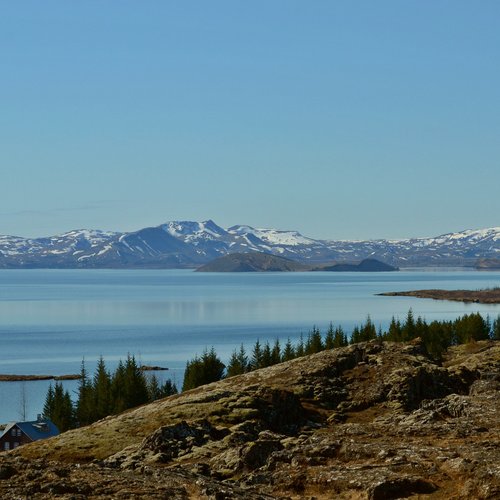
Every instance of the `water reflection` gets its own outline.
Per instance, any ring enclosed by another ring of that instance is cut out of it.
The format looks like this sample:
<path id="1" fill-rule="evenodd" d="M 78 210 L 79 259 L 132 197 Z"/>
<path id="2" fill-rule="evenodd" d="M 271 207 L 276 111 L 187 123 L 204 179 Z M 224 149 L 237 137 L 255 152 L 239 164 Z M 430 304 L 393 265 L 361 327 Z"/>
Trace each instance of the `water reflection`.
<path id="1" fill-rule="evenodd" d="M 251 346 L 257 338 L 273 341 L 276 337 L 296 339 L 315 325 L 325 331 L 331 320 L 349 331 L 369 314 L 376 325 L 385 328 L 393 315 L 403 319 L 409 308 L 429 321 L 436 319 L 451 319 L 467 312 L 479 312 L 495 317 L 500 313 L 500 305 L 465 304 L 408 297 L 379 297 L 375 293 L 426 288 L 474 289 L 500 285 L 500 272 L 455 271 L 380 273 L 289 273 L 223 274 L 194 273 L 190 271 L 28 270 L 0 271 L 0 373 L 61 374 L 78 372 L 82 356 L 93 364 L 101 354 L 111 366 L 129 353 L 139 356 L 144 362 L 167 366 L 181 377 L 186 360 L 205 347 L 214 346 L 223 359 L 227 359 L 233 348 L 241 343 Z M 0 400 L 11 402 L 0 406 L 0 422 L 4 421 L 8 413 L 14 419 L 16 388 L 0 383 Z"/>

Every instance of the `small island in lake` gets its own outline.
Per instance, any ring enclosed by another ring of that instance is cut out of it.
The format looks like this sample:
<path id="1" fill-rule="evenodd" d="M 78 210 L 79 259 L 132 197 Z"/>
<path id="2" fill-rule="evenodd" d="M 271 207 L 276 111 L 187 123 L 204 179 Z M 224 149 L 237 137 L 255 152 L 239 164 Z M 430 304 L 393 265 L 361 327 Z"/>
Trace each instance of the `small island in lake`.
<path id="1" fill-rule="evenodd" d="M 387 272 L 398 271 L 399 268 L 390 265 L 373 258 L 367 258 L 358 263 L 339 263 L 332 265 L 321 267 L 316 268 L 312 270 L 319 271 L 344 272 Z"/>
<path id="2" fill-rule="evenodd" d="M 261 252 L 249 252 L 247 253 L 234 253 L 216 259 L 198 268 L 196 271 L 203 272 L 295 272 L 300 271 L 304 272 L 313 271 L 344 272 L 378 272 L 397 271 L 400 269 L 371 258 L 365 259 L 358 263 L 350 263 L 345 262 L 335 263 L 310 265 L 301 263 L 288 258 L 283 257 Z"/>
<path id="3" fill-rule="evenodd" d="M 475 267 L 479 270 L 500 270 L 500 259 L 492 258 L 488 258 L 490 259 L 479 259 Z"/>
<path id="4" fill-rule="evenodd" d="M 495 288 L 480 290 L 448 290 L 434 289 L 410 291 L 392 292 L 388 292 L 377 294 L 383 296 L 405 296 L 423 298 L 429 298 L 437 300 L 447 300 L 463 302 L 469 303 L 467 302 L 490 304 L 496 304 L 500 303 L 500 287 L 495 287 Z"/>
<path id="5" fill-rule="evenodd" d="M 248 253 L 234 253 L 216 259 L 198 268 L 196 271 L 203 272 L 282 272 L 307 271 L 311 268 L 290 259 L 260 252 L 250 252 Z"/>

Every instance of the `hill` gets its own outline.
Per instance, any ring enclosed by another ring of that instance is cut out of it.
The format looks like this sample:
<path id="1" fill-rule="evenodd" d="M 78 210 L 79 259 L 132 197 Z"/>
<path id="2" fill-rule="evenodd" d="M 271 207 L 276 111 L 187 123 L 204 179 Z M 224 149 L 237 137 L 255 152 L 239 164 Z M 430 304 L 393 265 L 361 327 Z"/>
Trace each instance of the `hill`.
<path id="1" fill-rule="evenodd" d="M 480 270 L 500 270 L 500 259 L 498 258 L 492 258 L 488 259 L 480 259 L 476 264 L 476 268 Z"/>
<path id="2" fill-rule="evenodd" d="M 5 498 L 105 498 L 192 499 L 344 498 L 390 499 L 410 497 L 445 499 L 498 498 L 500 494 L 500 459 L 498 410 L 500 402 L 500 342 L 483 341 L 451 348 L 441 365 L 429 358 L 418 341 L 406 344 L 373 341 L 323 352 L 213 383 L 103 420 L 44 441 L 33 443 L 0 455 L 0 497 Z"/>
<path id="3" fill-rule="evenodd" d="M 200 272 L 279 272 L 302 271 L 308 270 L 307 266 L 286 258 L 258 252 L 251 252 L 249 253 L 234 253 L 214 260 L 209 263 L 204 265 L 196 270 Z"/>
<path id="4" fill-rule="evenodd" d="M 330 266 L 325 266 L 314 269 L 316 270 L 336 272 L 384 272 L 397 271 L 400 269 L 375 259 L 364 259 L 359 263 L 355 264 L 351 263 L 340 263 Z"/>

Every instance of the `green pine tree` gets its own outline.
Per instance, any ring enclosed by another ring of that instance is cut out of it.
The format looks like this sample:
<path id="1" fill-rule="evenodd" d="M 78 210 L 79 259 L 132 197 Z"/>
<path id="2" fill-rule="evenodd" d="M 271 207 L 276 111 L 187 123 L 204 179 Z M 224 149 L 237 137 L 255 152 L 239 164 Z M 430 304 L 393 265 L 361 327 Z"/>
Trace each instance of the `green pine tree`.
<path id="1" fill-rule="evenodd" d="M 295 350 L 290 340 L 290 338 L 288 338 L 282 353 L 282 361 L 288 361 L 295 358 Z"/>
<path id="2" fill-rule="evenodd" d="M 94 401 L 94 419 L 97 420 L 104 418 L 112 413 L 111 386 L 111 376 L 107 370 L 102 355 L 99 359 L 94 376 L 92 385 Z"/>
<path id="3" fill-rule="evenodd" d="M 251 369 L 254 370 L 258 369 L 262 367 L 262 348 L 259 339 L 257 339 L 253 348 L 251 362 L 250 361 Z"/>
<path id="4" fill-rule="evenodd" d="M 309 332 L 308 337 L 306 342 L 305 351 L 306 354 L 312 354 L 317 353 L 323 350 L 324 348 L 320 331 L 316 326 L 313 326 L 312 332 Z"/>
<path id="5" fill-rule="evenodd" d="M 184 381 L 183 386 L 183 391 L 189 390 L 202 385 L 221 380 L 224 374 L 225 366 L 218 357 L 213 347 L 209 351 L 205 349 L 200 359 L 196 355 L 193 360 L 189 361 L 186 366 Z"/>
<path id="6" fill-rule="evenodd" d="M 85 365 L 85 361 L 83 358 L 81 365 L 80 376 L 78 388 L 78 399 L 76 403 L 76 419 L 79 426 L 84 426 L 96 421 L 94 404 L 93 389 L 88 377 L 87 371 Z"/>
<path id="7" fill-rule="evenodd" d="M 60 432 L 63 432 L 74 427 L 74 408 L 68 391 L 65 391 L 61 382 L 56 382 L 53 391 L 53 396 L 52 405 L 48 404 L 48 411 L 49 409 L 51 414 L 47 415 L 58 428 Z"/>
<path id="8" fill-rule="evenodd" d="M 271 351 L 271 365 L 273 365 L 277 364 L 281 362 L 281 348 L 280 343 L 278 337 L 275 341 L 275 342 Z"/>
<path id="9" fill-rule="evenodd" d="M 295 354 L 297 358 L 299 358 L 305 355 L 305 348 L 303 336 L 303 333 L 301 332 L 298 343 L 297 344 L 295 350 Z"/>
<path id="10" fill-rule="evenodd" d="M 490 336 L 492 340 L 500 340 L 500 314 L 499 314 L 492 324 L 491 332 Z"/>
<path id="11" fill-rule="evenodd" d="M 227 368 L 227 377 L 231 377 L 233 376 L 242 374 L 247 372 L 249 367 L 248 357 L 246 354 L 243 344 L 241 344 L 239 350 L 234 350 L 229 361 Z"/>
<path id="12" fill-rule="evenodd" d="M 43 417 L 51 419 L 52 416 L 54 412 L 54 389 L 52 385 L 53 384 L 50 384 L 46 396 L 43 409 Z"/>
<path id="13" fill-rule="evenodd" d="M 330 322 L 329 327 L 326 333 L 324 343 L 324 348 L 327 349 L 331 349 L 335 347 L 335 337 L 334 328 L 332 322 Z"/>
<path id="14" fill-rule="evenodd" d="M 338 348 L 347 346 L 349 342 L 348 341 L 347 336 L 344 332 L 341 326 L 338 326 L 335 330 L 335 332 L 333 342 L 333 346 L 334 348 Z"/>

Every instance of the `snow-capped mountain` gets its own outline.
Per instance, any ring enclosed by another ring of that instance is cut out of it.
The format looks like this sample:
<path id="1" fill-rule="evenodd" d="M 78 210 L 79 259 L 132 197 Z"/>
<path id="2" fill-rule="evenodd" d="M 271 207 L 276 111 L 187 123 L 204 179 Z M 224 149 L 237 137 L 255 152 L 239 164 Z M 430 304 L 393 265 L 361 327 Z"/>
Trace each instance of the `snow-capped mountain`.
<path id="1" fill-rule="evenodd" d="M 317 243 L 317 241 L 303 236 L 296 231 L 283 231 L 272 229 L 256 229 L 250 226 L 237 225 L 239 226 L 234 226 L 228 229 L 228 232 L 234 235 L 244 236 L 247 235 L 252 235 L 271 246 L 288 246 L 313 245 Z"/>
<path id="2" fill-rule="evenodd" d="M 93 230 L 77 230 L 50 237 L 30 239 L 13 236 L 0 236 L 0 268 L 32 268 L 36 267 L 75 268 L 112 268 L 143 267 L 154 268 L 195 267 L 218 257 L 232 253 L 256 251 L 269 253 L 286 257 L 302 262 L 315 263 L 338 261 L 354 261 L 371 257 L 399 267 L 436 265 L 474 265 L 478 259 L 491 259 L 500 258 L 500 227 L 451 233 L 431 238 L 416 238 L 397 240 L 342 241 L 317 240 L 306 237 L 296 231 L 256 228 L 240 225 L 224 229 L 211 220 L 202 222 L 175 221 L 129 233 L 108 232 Z"/>

